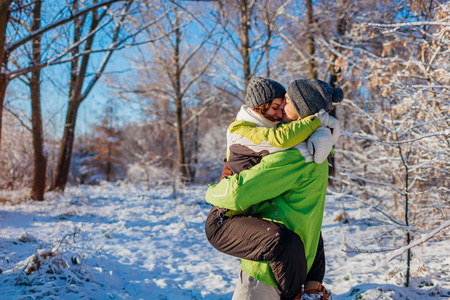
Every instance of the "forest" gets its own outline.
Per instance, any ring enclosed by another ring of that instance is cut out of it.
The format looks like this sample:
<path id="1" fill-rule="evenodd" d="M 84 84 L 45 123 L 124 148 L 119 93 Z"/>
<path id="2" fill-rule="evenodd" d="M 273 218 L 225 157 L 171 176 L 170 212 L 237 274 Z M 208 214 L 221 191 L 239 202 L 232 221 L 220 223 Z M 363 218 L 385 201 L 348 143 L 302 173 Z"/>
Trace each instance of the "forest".
<path id="1" fill-rule="evenodd" d="M 346 98 L 331 110 L 343 129 L 334 154 L 329 156 L 330 170 L 329 193 L 341 199 L 360 202 L 362 209 L 373 211 L 385 227 L 373 240 L 396 240 L 405 259 L 404 285 L 410 286 L 412 248 L 436 239 L 448 241 L 450 201 L 450 2 L 443 0 L 300 0 L 95 0 L 47 1 L 0 0 L 0 203 L 17 203 L 30 200 L 45 203 L 53 193 L 63 194 L 67 187 L 113 183 L 135 184 L 147 189 L 170 188 L 174 194 L 190 186 L 205 185 L 219 180 L 226 151 L 226 130 L 243 103 L 248 82 L 254 75 L 274 79 L 286 86 L 293 80 L 303 78 L 320 79 L 343 89 Z M 341 222 L 349 221 L 345 201 L 339 209 Z M 79 117 L 82 110 L 89 111 L 89 119 Z M 373 245 L 366 251 L 376 251 Z"/>

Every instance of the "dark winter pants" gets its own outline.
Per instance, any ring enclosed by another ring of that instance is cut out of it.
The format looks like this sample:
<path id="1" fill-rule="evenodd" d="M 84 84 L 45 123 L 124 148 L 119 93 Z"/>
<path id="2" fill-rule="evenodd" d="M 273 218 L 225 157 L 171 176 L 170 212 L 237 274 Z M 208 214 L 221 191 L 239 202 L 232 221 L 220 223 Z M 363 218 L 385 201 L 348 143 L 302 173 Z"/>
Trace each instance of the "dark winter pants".
<path id="1" fill-rule="evenodd" d="M 241 216 L 227 217 L 223 214 L 227 211 L 213 206 L 206 221 L 205 228 L 206 235 L 212 246 L 223 253 L 248 260 L 259 261 L 268 261 L 272 269 L 276 281 L 283 296 L 288 299 L 293 298 L 301 292 L 301 286 L 307 281 L 317 281 L 322 282 L 325 272 L 325 260 L 322 236 L 320 238 L 315 260 L 308 274 L 307 273 L 307 263 L 304 250 L 303 242 L 297 234 L 280 224 L 249 216 Z"/>

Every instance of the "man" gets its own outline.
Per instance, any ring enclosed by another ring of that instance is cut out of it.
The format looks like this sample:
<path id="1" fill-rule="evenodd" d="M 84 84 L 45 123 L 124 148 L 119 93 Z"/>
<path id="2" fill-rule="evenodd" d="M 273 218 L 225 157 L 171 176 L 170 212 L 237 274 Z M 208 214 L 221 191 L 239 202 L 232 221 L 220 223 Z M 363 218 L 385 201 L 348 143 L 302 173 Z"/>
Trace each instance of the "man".
<path id="1" fill-rule="evenodd" d="M 323 252 L 319 246 L 320 236 L 328 177 L 328 165 L 326 161 L 320 164 L 313 163 L 307 143 L 301 143 L 296 147 L 285 151 L 281 151 L 264 157 L 259 164 L 236 175 L 227 178 L 209 188 L 206 195 L 206 201 L 218 207 L 234 210 L 244 210 L 252 206 L 252 216 L 259 218 L 281 223 L 300 237 L 298 252 L 288 254 L 303 256 L 304 266 L 300 271 L 303 275 L 298 283 L 298 290 L 305 283 L 305 294 L 321 295 L 322 299 L 329 299 L 329 294 L 322 285 L 325 264 Z M 321 108 L 329 111 L 333 102 L 340 102 L 343 98 L 342 89 L 334 89 L 323 81 L 317 80 L 297 80 L 290 84 L 287 91 L 290 96 L 286 97 L 285 121 L 292 121 L 317 113 Z M 242 271 L 233 299 L 275 299 L 280 297 L 273 275 L 273 271 L 268 261 L 257 261 L 243 260 L 241 266 Z M 283 247 L 283 240 L 279 244 L 280 237 L 275 233 L 271 235 L 270 226 L 263 237 L 248 241 L 258 251 L 258 243 L 272 239 Z M 301 295 L 291 294 L 284 297 L 290 299 Z M 284 252 L 274 252 L 280 255 Z"/>

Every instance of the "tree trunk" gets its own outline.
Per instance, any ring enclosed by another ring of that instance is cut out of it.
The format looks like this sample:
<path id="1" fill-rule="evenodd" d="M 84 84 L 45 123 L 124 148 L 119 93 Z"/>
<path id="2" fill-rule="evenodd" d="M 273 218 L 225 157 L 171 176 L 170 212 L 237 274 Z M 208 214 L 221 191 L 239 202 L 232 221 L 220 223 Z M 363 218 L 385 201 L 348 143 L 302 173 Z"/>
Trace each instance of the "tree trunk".
<path id="1" fill-rule="evenodd" d="M 347 22 L 345 15 L 344 7 L 347 1 L 348 0 L 342 0 L 337 12 L 339 17 L 337 25 L 337 32 L 339 36 L 343 36 L 345 34 Z M 341 69 L 337 69 L 333 66 L 331 66 L 330 71 L 330 78 L 329 83 L 333 88 L 337 87 L 336 83 L 341 75 Z M 335 158 L 335 154 L 329 154 L 328 160 L 331 165 L 329 169 L 329 175 L 333 177 L 336 175 Z M 337 107 L 333 106 L 330 113 L 331 116 L 336 117 L 336 108 Z M 329 179 L 329 183 L 332 185 L 334 180 Z M 335 49 L 339 52 L 342 50 L 339 48 Z M 334 61 L 338 57 L 334 54 Z"/>
<path id="2" fill-rule="evenodd" d="M 307 31 L 306 36 L 307 38 L 306 49 L 309 56 L 307 67 L 308 65 L 309 77 L 310 79 L 314 79 L 318 78 L 316 65 L 314 56 L 315 54 L 315 43 L 313 33 L 312 33 L 314 21 L 313 10 L 312 0 L 306 0 L 306 19 Z"/>
<path id="3" fill-rule="evenodd" d="M 179 13 L 180 12 L 176 11 L 176 25 L 175 34 L 176 38 L 174 50 L 175 66 L 175 72 L 173 80 L 175 98 L 176 128 L 177 143 L 178 155 L 178 160 L 179 170 L 181 174 L 182 178 L 182 182 L 185 183 L 189 181 L 189 176 L 188 167 L 186 163 L 184 144 L 183 121 L 183 106 L 181 92 L 181 82 L 180 57 L 180 45 L 181 41 L 180 22 Z"/>
<path id="4" fill-rule="evenodd" d="M 108 142 L 108 146 L 107 151 L 108 151 L 107 156 L 106 176 L 106 181 L 109 182 L 111 181 L 112 177 L 112 144 L 109 140 Z M 111 132 L 110 130 L 109 132 Z"/>
<path id="5" fill-rule="evenodd" d="M 270 70 L 270 52 L 268 48 L 270 39 L 272 34 L 270 17 L 269 15 L 269 11 L 267 6 L 268 4 L 268 0 L 264 0 L 263 5 L 265 17 L 266 25 L 267 37 L 267 41 L 266 45 L 268 47 L 265 49 L 266 53 L 266 77 L 269 78 L 270 78 L 271 73 Z"/>
<path id="6" fill-rule="evenodd" d="M 241 30 L 240 34 L 241 44 L 241 55 L 243 59 L 243 68 L 245 84 L 246 89 L 248 84 L 251 78 L 250 57 L 249 31 L 250 29 L 250 15 L 248 9 L 248 5 L 247 0 L 241 0 L 241 4 L 240 8 L 241 14 Z"/>
<path id="7" fill-rule="evenodd" d="M 5 50 L 6 31 L 9 14 L 9 8 L 12 0 L 0 0 L 0 157 L 1 155 L 1 145 L 2 121 L 4 101 L 6 92 L 6 88 L 8 84 L 8 78 L 6 74 L 5 74 L 8 58 L 7 59 L 8 54 Z"/>
<path id="8" fill-rule="evenodd" d="M 32 108 L 32 137 L 34 153 L 34 168 L 31 192 L 31 198 L 34 200 L 44 200 L 44 196 L 46 180 L 47 162 L 47 158 L 44 149 L 44 143 L 41 110 L 40 83 L 40 76 L 41 70 L 39 69 L 32 72 L 32 76 L 30 81 L 30 85 Z M 40 28 L 41 10 L 41 1 L 36 1 L 33 11 L 33 20 L 32 31 L 36 31 Z M 41 46 L 40 35 L 33 40 L 33 51 L 32 55 L 33 59 L 33 64 L 39 64 L 41 60 Z"/>
<path id="9" fill-rule="evenodd" d="M 75 101 L 70 101 L 66 117 L 64 133 L 59 154 L 58 159 L 54 180 L 52 184 L 51 190 L 65 191 L 64 190 L 67 183 L 71 160 L 73 146 L 75 135 L 75 125 L 77 116 L 77 112 L 79 107 L 79 103 Z"/>
<path id="10" fill-rule="evenodd" d="M 408 152 L 404 154 L 402 148 L 399 143 L 398 150 L 399 154 L 401 158 L 401 161 L 404 168 L 405 176 L 404 188 L 405 198 L 405 217 L 406 237 L 406 242 L 408 246 L 411 243 L 412 239 L 409 228 L 410 224 L 409 219 L 409 206 L 410 202 L 409 197 L 410 189 L 409 191 L 410 186 L 409 167 L 410 163 L 407 158 L 410 157 L 411 150 L 405 150 Z M 407 251 L 406 268 L 405 283 L 405 287 L 410 287 L 410 275 L 411 263 L 412 255 L 410 247 Z M 397 142 L 400 143 L 400 141 L 397 130 L 395 136 Z M 412 147 L 408 148 L 411 149 Z"/>
<path id="11" fill-rule="evenodd" d="M 6 91 L 7 86 L 9 81 L 6 75 L 0 73 L 0 158 L 1 156 L 1 144 L 2 122 L 3 112 L 4 102 Z"/>
<path id="12" fill-rule="evenodd" d="M 47 162 L 47 157 L 44 148 L 44 144 L 42 120 L 41 112 L 40 97 L 40 87 L 33 83 L 31 87 L 32 115 L 32 132 L 33 138 L 34 160 L 34 168 L 32 185 L 31 192 L 31 198 L 34 200 L 44 200 L 44 195 L 46 182 Z M 37 79 L 33 74 L 33 80 L 39 80 L 39 76 Z"/>
<path id="13" fill-rule="evenodd" d="M 70 167 L 73 145 L 75 137 L 75 125 L 79 106 L 87 95 L 83 95 L 82 90 L 86 75 L 90 54 L 94 40 L 95 35 L 94 31 L 95 31 L 100 21 L 97 14 L 97 9 L 92 12 L 91 24 L 89 32 L 92 33 L 86 41 L 86 43 L 80 66 L 78 68 L 78 60 L 72 61 L 71 71 L 70 94 L 69 104 L 66 119 L 63 138 L 61 144 L 55 175 L 51 188 L 53 190 L 64 191 L 68 178 Z M 82 25 L 87 18 L 83 18 L 75 21 L 74 41 L 78 41 L 81 34 Z M 78 4 L 76 0 L 73 4 L 76 12 Z M 74 51 L 79 52 L 79 48 L 77 46 Z M 76 56 L 78 53 L 74 53 Z"/>
<path id="14" fill-rule="evenodd" d="M 189 181 L 189 177 L 188 168 L 186 164 L 185 156 L 185 152 L 183 140 L 183 128 L 182 124 L 183 120 L 183 115 L 182 102 L 180 98 L 176 97 L 175 101 L 176 111 L 176 122 L 177 140 L 178 156 L 179 160 L 178 162 L 179 166 L 179 170 L 182 176 L 182 181 L 185 183 Z"/>
<path id="15" fill-rule="evenodd" d="M 199 142 L 199 117 L 197 116 L 195 117 L 194 126 L 194 135 L 193 133 L 194 139 L 194 144 L 193 153 L 190 155 L 189 164 L 194 166 L 198 165 Z M 192 166 L 189 170 L 189 174 L 192 182 L 193 181 L 194 181 L 196 173 L 196 168 Z"/>
<path id="16" fill-rule="evenodd" d="M 12 1 L 13 0 L 0 0 L 0 56 L 2 63 L 6 63 L 5 59 L 4 61 L 5 49 L 6 31 L 8 19 L 9 17 L 9 8 Z"/>

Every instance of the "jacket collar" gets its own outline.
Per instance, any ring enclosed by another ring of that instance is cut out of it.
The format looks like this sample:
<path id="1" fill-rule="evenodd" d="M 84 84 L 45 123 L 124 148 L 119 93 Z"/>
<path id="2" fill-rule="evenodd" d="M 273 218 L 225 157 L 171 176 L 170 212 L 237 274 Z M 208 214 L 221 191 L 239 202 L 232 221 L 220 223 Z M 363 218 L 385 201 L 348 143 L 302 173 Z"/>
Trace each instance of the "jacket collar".
<path id="1" fill-rule="evenodd" d="M 246 105 L 242 105 L 236 117 L 236 120 L 241 121 L 247 121 L 256 124 L 257 127 L 259 127 L 276 128 L 279 123 L 279 122 L 270 121 L 258 113 L 254 111 L 249 107 Z"/>

